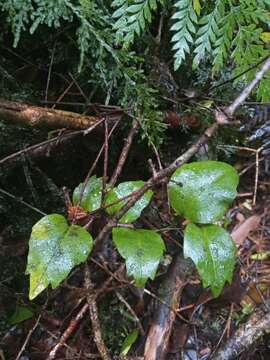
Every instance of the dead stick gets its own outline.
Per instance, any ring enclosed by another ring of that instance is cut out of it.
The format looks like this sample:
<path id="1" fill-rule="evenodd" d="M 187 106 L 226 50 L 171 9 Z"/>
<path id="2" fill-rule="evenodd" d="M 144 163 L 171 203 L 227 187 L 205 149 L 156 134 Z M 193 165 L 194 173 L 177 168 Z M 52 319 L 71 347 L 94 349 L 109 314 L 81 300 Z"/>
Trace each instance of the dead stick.
<path id="1" fill-rule="evenodd" d="M 33 333 L 37 327 L 40 321 L 41 317 L 41 315 L 39 315 L 34 325 L 30 330 L 28 333 L 28 334 L 23 344 L 23 345 L 20 350 L 15 360 L 19 360 L 25 349 Z"/>
<path id="2" fill-rule="evenodd" d="M 110 183 L 113 187 L 115 185 L 122 171 L 123 167 L 125 163 L 131 146 L 133 139 L 137 132 L 140 125 L 138 121 L 136 121 L 131 129 L 127 138 L 126 140 L 125 138 L 125 144 L 122 150 L 121 154 L 119 158 L 118 163 L 110 181 Z"/>
<path id="3" fill-rule="evenodd" d="M 103 360 L 111 360 L 108 350 L 103 339 L 102 334 L 101 328 L 98 315 L 98 310 L 96 302 L 95 294 L 93 290 L 93 285 L 91 280 L 90 273 L 87 262 L 85 265 L 85 285 L 87 292 L 87 302 L 91 321 L 93 330 L 95 343 L 100 354 Z"/>
<path id="4" fill-rule="evenodd" d="M 269 309 L 265 310 L 265 305 L 263 305 L 259 308 L 253 313 L 250 317 L 248 321 L 235 332 L 235 333 L 226 343 L 215 355 L 211 360 L 232 360 L 237 358 L 243 351 L 247 350 L 257 341 L 264 335 L 270 333 L 270 316 Z"/>
<path id="5" fill-rule="evenodd" d="M 171 306 L 169 307 L 160 303 L 155 313 L 154 320 L 150 328 L 146 341 L 144 355 L 144 360 L 165 360 L 167 355 L 170 337 L 176 316 L 175 311 L 171 310 L 174 308 L 178 308 L 178 306 L 183 288 L 185 286 L 186 282 L 185 278 L 189 267 L 188 262 L 183 260 L 178 254 L 173 261 L 169 269 L 165 280 L 160 291 L 163 295 L 163 300 Z"/>
<path id="6" fill-rule="evenodd" d="M 78 313 L 75 318 L 71 320 L 68 326 L 62 335 L 59 341 L 50 352 L 49 355 L 46 360 L 54 360 L 59 349 L 65 345 L 68 339 L 76 329 L 88 310 L 88 304 L 85 304 Z M 118 272 L 122 272 L 123 270 L 124 265 L 121 265 L 114 275 L 113 273 L 105 282 L 101 288 L 95 291 L 95 297 L 97 298 L 101 294 L 106 291 L 109 285 L 115 277 L 117 279 L 116 275 Z"/>
<path id="7" fill-rule="evenodd" d="M 78 130 L 82 129 L 86 129 L 94 124 L 99 121 L 100 121 L 100 117 L 94 116 L 89 116 L 83 115 L 76 113 L 67 111 L 44 108 L 36 106 L 32 106 L 24 103 L 7 101 L 0 98 L 0 116 L 7 121 L 10 121 L 20 123 L 31 126 L 40 126 L 46 127 L 52 129 L 62 128 Z"/>
<path id="8" fill-rule="evenodd" d="M 125 299 L 119 292 L 116 292 L 116 295 L 118 298 L 126 307 L 136 322 L 139 328 L 141 335 L 145 335 L 145 332 L 142 325 L 140 320 L 135 312 L 128 302 Z"/>
<path id="9" fill-rule="evenodd" d="M 54 360 L 58 351 L 61 347 L 63 347 L 67 340 L 75 330 L 81 320 L 87 312 L 88 310 L 88 304 L 85 304 L 78 313 L 75 318 L 76 319 L 72 319 L 64 333 L 62 335 L 59 341 L 50 352 L 49 355 L 46 360 Z"/>
<path id="10" fill-rule="evenodd" d="M 104 124 L 104 132 L 105 136 L 104 143 L 104 161 L 103 168 L 102 187 L 102 191 L 101 204 L 103 205 L 105 200 L 106 190 L 106 186 L 108 170 L 108 153 L 109 149 L 108 138 L 108 125 L 107 120 L 105 117 Z"/>

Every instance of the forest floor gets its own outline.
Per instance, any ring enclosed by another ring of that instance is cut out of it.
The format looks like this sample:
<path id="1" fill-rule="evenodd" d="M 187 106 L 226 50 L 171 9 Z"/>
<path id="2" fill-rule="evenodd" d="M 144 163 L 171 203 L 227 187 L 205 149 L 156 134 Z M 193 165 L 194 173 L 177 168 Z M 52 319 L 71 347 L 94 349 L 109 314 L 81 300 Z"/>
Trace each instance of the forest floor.
<path id="1" fill-rule="evenodd" d="M 241 179 L 237 198 L 226 216 L 228 229 L 237 246 L 237 263 L 232 284 L 226 285 L 220 297 L 215 300 L 209 291 L 202 288 L 200 279 L 195 270 L 182 285 L 180 301 L 174 310 L 176 314 L 171 337 L 168 359 L 210 359 L 231 339 L 232 343 L 238 341 L 233 337 L 236 330 L 246 326 L 250 316 L 259 308 L 268 307 L 270 296 L 270 253 L 269 242 L 270 230 L 269 195 L 270 185 L 267 158 L 240 146 L 235 161 Z M 82 267 L 78 267 L 58 288 L 45 294 L 34 303 L 27 300 L 27 284 L 22 280 L 27 252 L 27 239 L 18 239 L 10 242 L 5 233 L 9 231 L 5 227 L 1 234 L 1 315 L 1 359 L 36 360 L 47 359 L 51 350 L 57 348 L 57 352 L 49 359 L 79 359 L 100 358 L 95 342 L 93 328 L 90 321 L 83 283 L 83 274 Z M 156 280 L 148 284 L 147 288 L 144 292 L 135 288 L 131 279 L 125 278 L 123 261 L 113 249 L 109 249 L 110 263 L 99 258 L 90 258 L 90 263 L 103 339 L 111 354 L 124 354 L 129 347 L 122 344 L 130 333 L 134 335 L 133 343 L 129 353 L 130 359 L 139 359 L 142 354 L 147 334 L 157 310 L 164 302 L 160 296 L 160 286 L 169 267 L 171 258 L 164 259 Z M 249 351 L 240 355 L 240 359 L 268 359 L 270 350 L 269 338 L 262 336 L 257 340 L 254 333 L 247 346 Z M 180 246 L 178 239 L 179 235 L 173 230 L 165 234 Z M 149 224 L 149 217 L 146 212 L 144 221 Z"/>

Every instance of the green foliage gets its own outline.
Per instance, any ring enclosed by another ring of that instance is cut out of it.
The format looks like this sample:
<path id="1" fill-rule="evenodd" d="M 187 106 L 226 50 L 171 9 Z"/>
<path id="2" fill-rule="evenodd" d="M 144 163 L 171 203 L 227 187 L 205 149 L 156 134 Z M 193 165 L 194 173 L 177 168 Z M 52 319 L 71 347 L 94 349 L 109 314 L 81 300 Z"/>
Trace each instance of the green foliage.
<path id="1" fill-rule="evenodd" d="M 175 57 L 174 67 L 176 71 L 186 58 L 186 54 L 189 54 L 191 49 L 190 46 L 194 42 L 194 38 L 196 31 L 195 25 L 197 22 L 197 16 L 195 11 L 193 7 L 193 0 L 180 0 L 175 3 L 176 12 L 173 15 L 171 19 L 175 21 L 170 30 L 176 33 L 172 36 L 172 41 L 174 44 L 172 49 L 175 50 L 174 59 Z"/>
<path id="2" fill-rule="evenodd" d="M 113 228 L 113 241 L 117 248 L 120 254 L 126 261 L 127 272 L 129 276 L 134 276 L 137 287 L 144 287 L 145 284 L 148 278 L 154 279 L 160 259 L 165 249 L 165 247 L 161 236 L 152 230 L 136 229 L 137 230 L 122 228 Z"/>
<path id="3" fill-rule="evenodd" d="M 127 355 L 131 347 L 137 339 L 139 334 L 139 333 L 138 329 L 135 329 L 129 334 L 128 335 L 125 339 L 121 349 L 121 355 L 125 356 L 126 355 Z"/>
<path id="4" fill-rule="evenodd" d="M 119 0 L 114 0 L 112 3 L 112 7 L 115 7 L 116 9 L 112 16 L 116 21 L 114 25 L 114 29 L 116 29 L 117 40 L 124 42 L 125 47 L 134 42 L 135 34 L 140 35 L 146 28 L 147 23 L 151 23 L 152 19 L 152 13 L 157 10 L 158 2 L 162 3 L 162 0 L 137 0 L 133 1 Z"/>
<path id="5" fill-rule="evenodd" d="M 102 192 L 102 178 L 98 178 L 97 179 L 95 175 L 90 178 L 86 184 L 85 188 L 84 189 L 84 184 L 82 183 L 77 187 L 75 189 L 73 193 L 73 205 L 77 205 L 81 197 L 80 207 L 81 205 L 81 207 L 89 212 L 91 212 L 99 208 L 100 208 L 101 204 Z"/>
<path id="6" fill-rule="evenodd" d="M 92 248 L 92 237 L 85 229 L 77 225 L 68 225 L 66 220 L 62 215 L 56 214 L 52 214 L 44 217 L 36 223 L 33 227 L 29 243 L 28 263 L 27 264 L 26 274 L 30 274 L 30 283 L 29 298 L 33 299 L 51 284 L 52 288 L 56 288 L 67 276 L 74 267 L 86 260 Z"/>
<path id="7" fill-rule="evenodd" d="M 239 177 L 235 169 L 231 166 L 225 163 L 214 161 L 201 161 L 199 162 L 186 164 L 177 169 L 172 176 L 169 185 L 169 199 L 171 205 L 177 213 L 196 223 L 209 223 L 220 220 L 237 194 L 236 189 L 239 181 Z"/>
<path id="8" fill-rule="evenodd" d="M 135 191 L 139 190 L 145 183 L 142 181 L 130 181 L 121 183 L 116 187 L 109 191 L 106 197 L 105 205 L 107 206 L 110 204 L 115 202 L 120 199 L 129 195 Z M 153 193 L 150 189 L 134 204 L 120 220 L 120 223 L 132 223 L 140 217 L 141 213 L 146 206 L 150 203 Z M 116 213 L 127 203 L 128 199 L 120 202 L 107 208 L 107 212 L 111 215 L 113 215 Z"/>
<path id="9" fill-rule="evenodd" d="M 185 229 L 184 240 L 184 253 L 185 257 L 190 257 L 196 265 L 203 282 L 203 287 L 208 287 L 210 286 L 214 296 L 217 297 L 221 292 L 226 281 L 231 282 L 232 278 L 235 261 L 235 256 L 236 248 L 234 243 L 227 231 L 216 225 L 209 225 L 197 226 L 193 224 L 189 224 Z"/>
<path id="10" fill-rule="evenodd" d="M 225 0 L 217 0 L 214 7 L 213 11 L 206 15 L 200 18 L 199 23 L 199 28 L 196 35 L 195 47 L 194 52 L 195 56 L 193 62 L 195 68 L 199 64 L 201 60 L 205 58 L 207 52 L 211 52 L 212 47 L 216 42 L 219 36 L 219 28 L 223 19 L 225 12 Z"/>
<path id="11" fill-rule="evenodd" d="M 59 28 L 61 23 L 61 19 L 72 22 L 73 16 L 69 9 L 67 5 L 68 1 L 64 1 L 58 0 L 53 2 L 49 0 L 45 1 L 41 0 L 37 0 L 33 1 L 29 0 L 9 0 L 7 1 L 0 1 L 0 6 L 2 10 L 6 12 L 7 17 L 7 21 L 11 24 L 12 31 L 14 35 L 14 46 L 17 46 L 19 40 L 22 32 L 26 30 L 30 25 L 30 33 L 32 33 L 36 30 L 39 25 L 44 24 L 50 27 Z"/>
<path id="12" fill-rule="evenodd" d="M 15 311 L 8 320 L 9 324 L 12 325 L 17 324 L 33 317 L 34 316 L 34 312 L 28 307 L 24 305 L 17 305 Z"/>
<path id="13" fill-rule="evenodd" d="M 34 225 L 29 244 L 28 263 L 26 273 L 30 274 L 30 299 L 34 298 L 51 284 L 54 289 L 66 277 L 73 267 L 86 260 L 92 248 L 92 237 L 85 229 L 75 225 L 69 226 L 62 215 L 52 214 L 42 218 Z M 236 195 L 236 189 L 239 178 L 234 168 L 228 164 L 216 161 L 203 161 L 184 165 L 177 169 L 169 181 L 169 200 L 176 212 L 195 222 L 205 224 L 220 220 L 225 213 L 230 203 Z M 184 256 L 192 258 L 198 269 L 205 287 L 210 286 L 215 297 L 219 295 L 226 281 L 231 281 L 235 258 L 235 249 L 229 234 L 223 229 L 216 225 L 204 225 L 199 227 L 190 223 L 185 230 L 184 247 Z M 112 229 L 113 241 L 120 255 L 126 260 L 127 274 L 134 277 L 137 287 L 144 287 L 148 279 L 154 279 L 160 259 L 165 249 L 162 237 L 153 230 L 139 229 L 133 229 L 119 226 Z M 117 214 L 128 200 L 127 196 L 134 194 L 145 185 L 143 181 L 130 181 L 121 183 L 117 187 L 109 189 L 105 197 L 105 204 L 107 212 L 111 215 Z M 81 205 L 89 212 L 99 209 L 101 205 L 102 180 L 93 175 L 87 183 L 82 198 Z M 140 217 L 143 210 L 151 201 L 154 192 L 148 190 L 126 213 L 120 220 L 120 223 L 132 223 Z M 73 197 L 74 204 L 78 204 L 83 188 L 83 183 L 74 190 Z"/>
<path id="14" fill-rule="evenodd" d="M 190 257 L 196 265 L 202 279 L 204 287 L 210 286 L 214 296 L 219 296 L 226 281 L 231 282 L 235 260 L 235 246 L 230 236 L 226 230 L 216 225 L 209 224 L 222 218 L 236 195 L 236 189 L 239 180 L 239 176 L 233 167 L 225 163 L 214 161 L 202 161 L 200 162 L 186 164 L 176 170 L 170 179 L 169 188 L 169 197 L 171 205 L 177 213 L 196 223 L 207 224 L 199 226 L 189 223 L 185 230 L 184 243 L 184 253 L 185 257 Z"/>

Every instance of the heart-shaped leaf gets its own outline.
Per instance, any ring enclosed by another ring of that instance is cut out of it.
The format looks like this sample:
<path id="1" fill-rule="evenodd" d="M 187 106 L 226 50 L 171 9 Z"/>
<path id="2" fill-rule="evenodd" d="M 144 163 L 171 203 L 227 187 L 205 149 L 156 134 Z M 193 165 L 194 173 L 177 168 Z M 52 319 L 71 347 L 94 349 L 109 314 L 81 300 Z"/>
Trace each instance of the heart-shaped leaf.
<path id="1" fill-rule="evenodd" d="M 159 234 L 152 230 L 137 229 L 113 228 L 113 241 L 117 248 L 120 254 L 126 261 L 127 274 L 134 277 L 137 286 L 143 288 L 148 278 L 153 279 L 155 278 L 156 271 L 161 257 L 165 249 L 164 242 Z"/>
<path id="2" fill-rule="evenodd" d="M 235 169 L 230 165 L 222 162 L 214 161 L 202 161 L 183 165 L 174 172 L 169 183 L 168 190 L 170 204 L 177 213 L 192 221 L 192 222 L 206 224 L 219 220 L 226 212 L 230 204 L 237 194 L 236 189 L 239 181 L 239 177 Z"/>
<path id="3" fill-rule="evenodd" d="M 144 181 L 130 181 L 121 183 L 116 187 L 110 190 L 107 195 L 105 203 L 108 205 L 124 197 L 141 188 L 145 184 Z M 153 193 L 150 189 L 144 194 L 124 216 L 120 219 L 120 223 L 131 223 L 140 217 L 141 213 L 146 206 L 150 203 Z M 126 203 L 128 199 L 120 202 L 107 208 L 107 212 L 111 215 L 113 215 L 119 211 Z"/>
<path id="4" fill-rule="evenodd" d="M 33 299 L 51 284 L 52 288 L 56 288 L 67 276 L 74 266 L 78 265 L 86 260 L 93 246 L 93 241 L 91 235 L 82 227 L 75 225 L 68 226 L 66 219 L 62 215 L 56 214 L 52 214 L 44 217 L 36 223 L 33 227 L 29 243 L 29 250 L 26 274 L 30 274 L 30 285 L 29 298 Z"/>
<path id="5" fill-rule="evenodd" d="M 212 293 L 216 297 L 220 294 L 226 281 L 231 282 L 232 278 L 235 261 L 236 246 L 228 232 L 222 228 L 216 225 L 204 225 L 199 227 L 194 224 L 188 224 L 184 233 L 184 256 L 192 259 L 195 264 L 202 279 L 203 285 L 205 287 L 211 287 Z"/>
<path id="6" fill-rule="evenodd" d="M 102 178 L 97 178 L 94 174 L 88 181 L 85 187 L 82 198 L 80 206 L 89 212 L 93 211 L 99 208 L 100 208 L 101 204 L 102 194 Z M 82 182 L 81 184 L 80 183 L 75 189 L 73 193 L 73 205 L 77 205 L 81 196 L 81 193 L 84 186 Z"/>

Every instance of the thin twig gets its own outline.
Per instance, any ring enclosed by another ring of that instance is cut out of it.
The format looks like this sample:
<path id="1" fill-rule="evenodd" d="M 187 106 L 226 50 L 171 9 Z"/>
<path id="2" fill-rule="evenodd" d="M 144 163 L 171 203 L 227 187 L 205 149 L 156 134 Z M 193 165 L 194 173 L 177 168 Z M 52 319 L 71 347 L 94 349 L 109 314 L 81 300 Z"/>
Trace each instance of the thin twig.
<path id="1" fill-rule="evenodd" d="M 123 148 L 119 158 L 118 163 L 110 181 L 110 183 L 113 187 L 115 185 L 122 171 L 123 167 L 125 163 L 131 146 L 133 139 L 137 132 L 140 125 L 138 121 L 135 121 L 135 122 L 128 135 L 127 139 L 125 140 L 125 144 Z"/>
<path id="2" fill-rule="evenodd" d="M 226 113 L 229 117 L 233 117 L 232 116 L 236 110 L 246 99 L 251 93 L 252 91 L 261 80 L 265 74 L 270 68 L 270 56 L 265 62 L 261 69 L 256 73 L 254 78 L 245 88 L 242 92 L 233 102 L 230 106 L 226 108 Z"/>
<path id="3" fill-rule="evenodd" d="M 41 314 L 40 314 L 37 319 L 34 325 L 29 331 L 27 336 L 20 350 L 17 355 L 15 360 L 19 360 L 21 357 L 21 356 L 25 350 L 26 347 L 32 335 L 37 327 L 39 323 L 41 318 Z"/>
<path id="4" fill-rule="evenodd" d="M 81 189 L 78 202 L 76 206 L 78 212 L 83 196 L 84 192 L 86 188 L 88 181 L 90 178 L 98 162 L 98 161 L 102 154 L 104 150 L 105 144 L 103 144 L 94 162 L 89 170 L 83 183 L 82 189 Z M 117 126 L 119 122 L 120 121 L 116 121 L 109 133 L 108 136 L 109 139 Z M 75 220 L 76 218 L 76 212 L 74 218 Z"/>
<path id="5" fill-rule="evenodd" d="M 104 132 L 105 136 L 104 143 L 104 160 L 103 169 L 102 188 L 102 193 L 101 204 L 103 204 L 105 199 L 106 191 L 106 186 L 108 170 L 108 147 L 109 149 L 108 140 L 108 123 L 106 118 L 105 117 L 104 124 Z"/>
<path id="6" fill-rule="evenodd" d="M 134 319 L 138 325 L 141 335 L 144 335 L 145 333 L 145 332 L 142 325 L 140 320 L 135 312 L 130 305 L 119 292 L 116 292 L 116 295 L 118 298 L 126 307 L 131 314 Z"/>
<path id="7" fill-rule="evenodd" d="M 91 280 L 90 273 L 87 262 L 85 265 L 85 285 L 87 292 L 87 302 L 91 321 L 93 330 L 95 343 L 100 354 L 103 360 L 111 360 L 108 350 L 103 339 L 102 334 L 101 328 L 98 315 L 98 310 L 96 302 L 95 295 L 93 289 L 93 285 Z"/>
<path id="8" fill-rule="evenodd" d="M 49 100 L 48 99 L 48 93 L 51 76 L 51 73 L 53 64 L 55 51 L 56 47 L 56 43 L 55 41 L 54 46 L 52 52 L 51 59 L 49 67 L 48 75 L 47 79 L 45 95 L 45 101 Z"/>
<path id="9" fill-rule="evenodd" d="M 74 81 L 72 80 L 63 92 L 61 95 L 60 93 L 60 95 L 54 103 L 52 107 L 54 109 L 57 104 L 61 102 L 61 101 L 65 96 L 74 84 Z M 49 103 L 48 101 L 45 103 Z"/>
<path id="10" fill-rule="evenodd" d="M 215 85 L 211 87 L 210 86 L 209 92 L 213 90 L 223 86 L 229 83 L 232 83 L 237 79 L 241 77 L 255 68 L 262 64 L 268 57 L 269 56 L 265 56 L 265 57 L 261 59 L 255 64 L 246 69 L 240 73 L 229 79 L 219 84 Z"/>
<path id="11" fill-rule="evenodd" d="M 86 313 L 87 313 L 88 309 L 88 304 L 85 304 L 78 313 L 75 318 L 71 320 L 68 326 L 62 335 L 59 341 L 53 348 L 50 352 L 46 360 L 54 360 L 59 349 L 64 346 L 64 345 L 68 339 L 75 330 Z"/>
<path id="12" fill-rule="evenodd" d="M 20 203 L 25 206 L 38 213 L 44 216 L 47 215 L 46 213 L 42 211 L 28 203 L 21 199 L 6 191 L 2 189 L 0 189 L 0 193 L 1 193 L 11 198 L 19 203 Z"/>
<path id="13" fill-rule="evenodd" d="M 72 74 L 72 73 L 69 72 L 69 75 L 75 84 L 81 94 L 84 99 L 85 99 L 86 103 L 88 103 L 88 101 L 87 97 L 78 83 Z"/>

